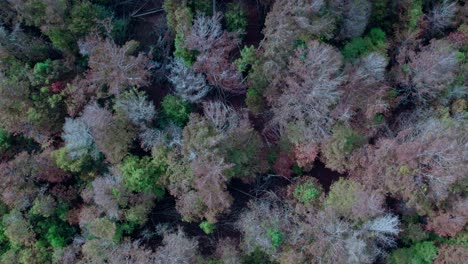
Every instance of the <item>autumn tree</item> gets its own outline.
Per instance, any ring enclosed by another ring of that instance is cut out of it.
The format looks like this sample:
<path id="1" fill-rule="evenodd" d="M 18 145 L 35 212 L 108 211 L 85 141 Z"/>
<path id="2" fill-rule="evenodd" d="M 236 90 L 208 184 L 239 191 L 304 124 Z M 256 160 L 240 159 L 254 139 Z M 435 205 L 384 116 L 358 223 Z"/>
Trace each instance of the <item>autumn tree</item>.
<path id="1" fill-rule="evenodd" d="M 332 47 L 326 44 L 321 44 L 316 41 L 310 41 L 306 48 L 298 48 L 294 57 L 290 60 L 289 69 L 289 74 L 282 83 L 284 84 L 283 88 L 278 87 L 276 93 L 267 95 L 272 107 L 272 111 L 274 115 L 271 122 L 279 126 L 280 130 L 292 144 L 304 147 L 318 144 L 325 138 L 329 136 L 331 127 L 334 121 L 331 115 L 331 108 L 337 101 L 341 93 L 338 87 L 342 80 L 340 76 L 341 58 L 339 52 Z"/>
<path id="2" fill-rule="evenodd" d="M 95 103 L 93 103 L 86 106 L 82 114 L 82 118 L 86 125 L 89 127 L 95 143 L 99 150 L 105 155 L 107 160 L 112 163 L 118 163 L 126 156 L 129 148 L 136 136 L 136 131 L 129 121 L 114 116 L 109 110 L 102 108 Z"/>
<path id="3" fill-rule="evenodd" d="M 405 65 L 399 65 L 402 69 L 400 70 L 399 81 L 404 87 L 405 95 L 413 99 L 418 103 L 425 103 L 433 100 L 453 81 L 459 66 L 459 61 L 456 50 L 446 40 L 432 40 L 430 44 L 421 48 L 421 51 L 417 53 L 413 52 L 409 54 L 409 62 Z"/>
<path id="4" fill-rule="evenodd" d="M 219 87 L 223 91 L 235 94 L 241 94 L 245 92 L 246 87 L 242 75 L 229 60 L 229 55 L 237 46 L 240 41 L 235 34 L 224 31 L 221 26 L 222 15 L 218 13 L 211 17 L 212 18 L 199 15 L 195 18 L 190 33 L 186 38 L 186 43 L 189 48 L 200 52 L 193 66 L 194 70 L 201 73 L 204 73 L 209 84 Z"/>
<path id="5" fill-rule="evenodd" d="M 103 38 L 96 33 L 89 36 L 85 39 L 79 42 L 80 53 L 85 56 L 89 56 L 88 65 L 90 69 L 86 75 L 87 84 L 95 86 L 96 94 L 106 85 L 108 89 L 108 94 L 119 96 L 126 88 L 133 86 L 139 87 L 147 85 L 149 81 L 151 64 L 147 55 L 141 52 L 134 56 L 139 44 L 135 41 L 130 41 L 121 46 L 117 45 L 111 38 Z"/>

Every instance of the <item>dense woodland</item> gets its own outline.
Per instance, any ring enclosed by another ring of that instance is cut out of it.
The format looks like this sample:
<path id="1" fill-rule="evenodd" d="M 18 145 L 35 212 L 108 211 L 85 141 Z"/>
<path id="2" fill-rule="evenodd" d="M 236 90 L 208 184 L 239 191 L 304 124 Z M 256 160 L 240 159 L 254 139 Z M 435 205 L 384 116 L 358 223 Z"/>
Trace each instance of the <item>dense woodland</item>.
<path id="1" fill-rule="evenodd" d="M 314 263 L 463 264 L 468 260 L 468 87 L 468 5 L 462 0 L 0 0 L 0 263 L 25 264 L 63 263 L 164 264 L 180 263 L 209 264 L 292 264 Z"/>

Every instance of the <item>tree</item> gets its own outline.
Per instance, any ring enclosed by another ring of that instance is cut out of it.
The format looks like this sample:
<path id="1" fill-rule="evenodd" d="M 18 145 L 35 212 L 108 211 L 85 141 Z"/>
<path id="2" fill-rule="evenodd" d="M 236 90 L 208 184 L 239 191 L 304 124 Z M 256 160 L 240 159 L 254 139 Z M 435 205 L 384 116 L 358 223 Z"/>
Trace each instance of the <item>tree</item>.
<path id="1" fill-rule="evenodd" d="M 203 103 L 203 108 L 204 116 L 220 131 L 226 131 L 234 128 L 239 125 L 239 117 L 236 111 L 231 107 L 227 105 L 220 101 L 209 101 Z"/>
<path id="2" fill-rule="evenodd" d="M 403 68 L 403 76 L 400 83 L 404 84 L 407 96 L 411 96 L 418 103 L 425 103 L 435 99 L 439 93 L 443 91 L 453 80 L 458 69 L 459 65 L 459 61 L 457 57 L 457 53 L 447 41 L 443 40 L 432 40 L 429 45 L 422 48 L 420 52 L 416 53 L 410 53 L 409 63 L 408 63 L 406 68 Z"/>
<path id="3" fill-rule="evenodd" d="M 121 181 L 121 178 L 110 175 L 105 176 L 96 178 L 92 183 L 94 195 L 93 199 L 95 204 L 101 207 L 105 211 L 107 216 L 111 219 L 119 219 L 120 211 L 119 204 L 125 204 L 125 199 L 126 201 L 128 195 Z"/>
<path id="4" fill-rule="evenodd" d="M 241 74 L 229 60 L 229 55 L 237 46 L 240 40 L 234 34 L 223 31 L 221 27 L 221 14 L 217 13 L 211 18 L 199 15 L 195 19 L 192 28 L 186 39 L 187 46 L 191 49 L 196 50 L 200 52 L 193 66 L 195 71 L 200 72 L 205 74 L 207 80 L 211 85 L 219 87 L 223 91 L 235 94 L 240 94 L 244 93 L 246 87 Z"/>
<path id="5" fill-rule="evenodd" d="M 426 17 L 427 21 L 428 21 L 430 26 L 431 34 L 438 34 L 442 33 L 447 28 L 454 25 L 456 21 L 456 15 L 459 8 L 456 1 L 443 0 L 440 4 L 436 5 Z"/>
<path id="6" fill-rule="evenodd" d="M 388 63 L 388 59 L 381 54 L 376 52 L 372 52 L 352 64 L 347 64 L 345 68 L 345 79 L 343 84 L 340 88 L 343 92 L 338 104 L 333 111 L 333 117 L 369 136 L 374 134 L 377 126 L 383 124 L 383 121 L 379 123 L 376 117 L 380 116 L 387 115 L 391 107 L 392 101 L 390 86 L 385 83 L 385 69 Z"/>
<path id="7" fill-rule="evenodd" d="M 416 116 L 420 122 L 408 118 L 404 122 L 408 125 L 394 138 L 387 138 L 381 139 L 373 146 L 368 146 L 356 152 L 351 159 L 351 164 L 357 165 L 351 172 L 352 176 L 367 186 L 388 192 L 407 201 L 407 206 L 414 208 L 421 215 L 435 216 L 443 213 L 439 212 L 434 214 L 434 212 L 443 208 L 447 210 L 454 201 L 450 198 L 452 190 L 463 177 L 466 166 L 463 156 L 466 151 L 466 146 L 456 143 L 465 140 L 462 135 L 464 130 L 463 125 L 448 118 L 444 121 L 433 118 L 429 118 L 422 116 Z"/>
<path id="8" fill-rule="evenodd" d="M 438 249 L 433 242 L 426 241 L 414 245 L 409 248 L 402 248 L 394 250 L 389 256 L 388 260 L 390 264 L 405 263 L 415 263 L 428 264 L 432 263 L 435 258 L 437 257 Z"/>
<path id="9" fill-rule="evenodd" d="M 127 154 L 128 150 L 136 135 L 136 131 L 132 124 L 125 120 L 113 116 L 111 112 L 104 108 L 99 107 L 95 102 L 86 106 L 81 117 L 85 123 L 90 129 L 94 140 L 99 150 L 105 155 L 107 160 L 115 164 L 120 162 Z"/>
<path id="10" fill-rule="evenodd" d="M 384 196 L 377 191 L 370 191 L 363 189 L 366 187 L 355 181 L 341 179 L 331 185 L 330 191 L 324 203 L 326 208 L 331 208 L 338 214 L 356 221 L 360 220 L 365 221 L 382 214 L 383 210 Z"/>
<path id="11" fill-rule="evenodd" d="M 108 93 L 112 95 L 118 96 L 127 88 L 133 86 L 139 87 L 147 85 L 149 81 L 150 74 L 149 70 L 151 67 L 150 61 L 146 54 L 140 52 L 136 57 L 132 55 L 136 51 L 139 44 L 135 41 L 130 41 L 121 47 L 114 43 L 112 39 L 108 38 L 104 39 L 96 33 L 79 42 L 80 53 L 84 56 L 89 56 L 88 65 L 90 68 L 86 75 L 86 80 L 89 85 L 94 85 L 97 93 L 104 85 L 108 85 Z"/>
<path id="12" fill-rule="evenodd" d="M 342 63 L 340 53 L 332 47 L 326 44 L 322 44 L 316 41 L 310 41 L 306 48 L 298 48 L 294 57 L 290 60 L 289 67 L 289 75 L 283 80 L 284 88 L 280 90 L 281 94 L 273 96 L 267 97 L 272 105 L 272 111 L 274 115 L 271 122 L 278 125 L 289 141 L 295 145 L 300 145 L 306 142 L 319 143 L 329 135 L 331 127 L 334 121 L 330 115 L 332 105 L 336 103 L 341 93 L 338 88 L 342 81 L 339 72 Z"/>
<path id="13" fill-rule="evenodd" d="M 170 72 L 168 78 L 173 85 L 175 94 L 188 101 L 194 103 L 198 102 L 207 95 L 211 88 L 208 85 L 203 75 L 199 73 L 195 73 L 192 68 L 187 66 L 182 60 L 178 59 L 174 59 L 168 66 Z"/>
<path id="14" fill-rule="evenodd" d="M 12 211 L 8 214 L 3 216 L 3 224 L 5 228 L 4 232 L 12 244 L 20 246 L 29 246 L 33 244 L 36 240 L 35 235 L 29 222 L 25 218 L 19 211 Z"/>
<path id="15" fill-rule="evenodd" d="M 157 197 L 160 198 L 164 195 L 164 188 L 158 183 L 158 179 L 160 176 L 162 168 L 159 168 L 152 163 L 150 157 L 139 158 L 135 156 L 128 156 L 119 167 L 122 174 L 123 181 L 124 183 L 130 191 L 152 193 Z"/>
<path id="16" fill-rule="evenodd" d="M 359 37 L 363 33 L 366 28 L 369 18 L 371 14 L 371 3 L 366 0 L 356 0 L 354 1 L 342 1 L 346 3 L 344 3 L 343 18 L 339 34 L 339 38 L 344 39 Z"/>
<path id="17" fill-rule="evenodd" d="M 137 91 L 136 89 L 133 89 L 124 93 L 117 99 L 115 103 L 114 108 L 117 113 L 123 115 L 128 119 L 136 126 L 142 128 L 149 124 L 153 121 L 156 116 L 156 111 L 153 103 L 148 101 L 145 93 L 141 91 Z"/>
<path id="18" fill-rule="evenodd" d="M 157 249 L 156 253 L 156 261 L 155 263 L 159 264 L 182 263 L 192 263 L 196 260 L 198 253 L 197 251 L 198 247 L 198 243 L 196 240 L 188 238 L 186 234 L 179 229 L 178 231 L 170 233 L 166 231 L 162 242 L 163 246 Z"/>
<path id="19" fill-rule="evenodd" d="M 20 25 L 21 24 L 16 24 L 10 33 L 5 27 L 0 27 L 0 57 L 5 57 L 12 56 L 20 60 L 25 61 L 31 61 L 33 62 L 45 60 L 50 50 L 50 46 L 42 40 L 38 38 L 29 35 L 24 32 Z"/>
<path id="20" fill-rule="evenodd" d="M 321 151 L 322 149 L 322 158 L 326 166 L 327 167 L 339 172 L 342 173 L 346 171 L 350 156 L 353 151 L 361 146 L 365 144 L 365 138 L 361 135 L 352 130 L 352 129 L 342 125 L 335 125 L 333 129 L 333 135 L 329 140 L 322 144 Z"/>
<path id="21" fill-rule="evenodd" d="M 161 104 L 164 117 L 169 121 L 179 126 L 183 126 L 187 123 L 191 109 L 190 104 L 181 98 L 172 95 L 168 95 L 164 97 L 164 98 Z"/>
<path id="22" fill-rule="evenodd" d="M 63 129 L 63 133 L 62 137 L 65 143 L 65 146 L 68 157 L 73 160 L 80 158 L 86 155 L 89 155 L 93 157 L 97 157 L 97 150 L 95 146 L 91 131 L 82 118 L 71 119 L 66 117 L 65 122 Z"/>
<path id="23" fill-rule="evenodd" d="M 439 248 L 437 257 L 434 261 L 434 264 L 454 264 L 461 263 L 466 259 L 468 258 L 468 255 L 464 246 L 460 245 L 452 245 L 442 244 Z"/>
<path id="24" fill-rule="evenodd" d="M 111 221 L 104 217 L 102 218 L 97 218 L 91 221 L 87 226 L 87 231 L 94 236 L 103 239 L 110 241 L 113 239 L 116 231 L 116 227 L 115 223 Z"/>
<path id="25" fill-rule="evenodd" d="M 430 218 L 429 222 L 425 228 L 434 232 L 441 236 L 447 236 L 454 237 L 463 230 L 467 223 L 468 212 L 467 207 L 467 202 L 463 200 L 458 200 L 452 203 L 451 208 L 447 208 L 445 212 L 438 212 Z"/>

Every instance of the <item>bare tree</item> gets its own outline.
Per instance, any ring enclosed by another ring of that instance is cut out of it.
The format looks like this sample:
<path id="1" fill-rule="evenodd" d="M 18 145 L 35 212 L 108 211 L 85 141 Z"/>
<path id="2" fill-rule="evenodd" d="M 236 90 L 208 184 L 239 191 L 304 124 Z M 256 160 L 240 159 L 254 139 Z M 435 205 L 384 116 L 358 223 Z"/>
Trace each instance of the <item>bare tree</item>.
<path id="1" fill-rule="evenodd" d="M 440 92 L 447 87 L 448 84 L 454 80 L 456 70 L 458 69 L 459 63 L 456 50 L 451 47 L 449 42 L 442 40 L 432 40 L 428 46 L 422 48 L 421 52 L 414 54 L 414 52 L 410 58 L 409 68 L 410 90 L 410 94 L 415 97 L 417 101 L 423 103 L 435 99 Z"/>
<path id="2" fill-rule="evenodd" d="M 88 154 L 94 157 L 96 157 L 98 153 L 95 147 L 94 142 L 90 129 L 83 120 L 82 118 L 70 119 L 72 118 L 66 118 L 63 130 L 64 131 L 62 136 L 65 142 L 65 144 L 69 158 L 76 159 Z"/>
<path id="3" fill-rule="evenodd" d="M 203 75 L 199 73 L 195 73 L 192 68 L 188 67 L 182 60 L 178 59 L 174 59 L 168 66 L 170 73 L 168 77 L 174 88 L 176 94 L 187 101 L 195 103 L 200 101 L 204 97 L 205 97 L 210 90 L 211 89 L 208 85 Z"/>
<path id="4" fill-rule="evenodd" d="M 108 38 L 104 39 L 96 33 L 78 42 L 81 55 L 88 55 L 89 59 L 88 64 L 90 68 L 86 76 L 87 82 L 95 85 L 99 88 L 104 85 L 109 85 L 109 94 L 118 95 L 127 88 L 133 86 L 141 87 L 147 85 L 149 82 L 151 63 L 146 54 L 140 53 L 136 56 L 132 56 L 139 44 L 135 41 L 130 41 L 121 47 L 114 43 L 112 39 Z"/>
<path id="5" fill-rule="evenodd" d="M 203 103 L 203 109 L 205 117 L 210 121 L 211 121 L 216 128 L 221 131 L 225 131 L 230 128 L 234 128 L 238 126 L 239 122 L 239 117 L 236 111 L 232 107 L 228 106 L 222 102 L 218 101 L 211 101 Z"/>
<path id="6" fill-rule="evenodd" d="M 291 124 L 296 124 L 298 130 L 309 129 L 311 137 L 299 141 L 307 141 L 312 140 L 318 142 L 329 134 L 329 130 L 333 122 L 330 113 L 330 107 L 337 102 L 341 93 L 338 89 L 338 85 L 343 81 L 340 75 L 340 68 L 342 63 L 340 53 L 330 45 L 322 44 L 317 41 L 310 41 L 305 49 L 297 49 L 294 57 L 290 60 L 289 71 L 290 74 L 284 79 L 284 90 L 276 101 L 274 97 L 270 99 L 274 116 L 272 121 L 278 124 L 285 130 Z"/>
<path id="7" fill-rule="evenodd" d="M 454 25 L 456 21 L 456 17 L 459 6 L 458 6 L 456 1 L 448 0 L 443 0 L 441 4 L 436 5 L 431 11 L 429 15 L 427 15 L 427 19 L 430 25 L 431 30 L 435 33 L 442 33 L 447 28 Z"/>
<path id="8" fill-rule="evenodd" d="M 117 99 L 114 106 L 115 110 L 119 113 L 120 112 L 124 115 L 136 126 L 143 127 L 150 123 L 154 119 L 156 115 L 156 111 L 154 106 L 152 102 L 148 101 L 146 95 L 143 91 L 139 91 L 133 88 L 132 90 L 125 92 L 122 96 Z"/>
<path id="9" fill-rule="evenodd" d="M 229 58 L 230 52 L 237 48 L 240 41 L 236 34 L 223 31 L 221 25 L 221 14 L 218 13 L 211 17 L 207 17 L 199 15 L 195 18 L 194 23 L 189 35 L 185 38 L 188 47 L 201 53 L 197 56 L 197 60 L 193 66 L 196 71 L 205 74 L 209 83 L 227 92 L 237 94 L 241 94 L 245 92 L 246 86 L 243 80 L 242 73 L 238 71 L 236 67 L 230 62 Z"/>

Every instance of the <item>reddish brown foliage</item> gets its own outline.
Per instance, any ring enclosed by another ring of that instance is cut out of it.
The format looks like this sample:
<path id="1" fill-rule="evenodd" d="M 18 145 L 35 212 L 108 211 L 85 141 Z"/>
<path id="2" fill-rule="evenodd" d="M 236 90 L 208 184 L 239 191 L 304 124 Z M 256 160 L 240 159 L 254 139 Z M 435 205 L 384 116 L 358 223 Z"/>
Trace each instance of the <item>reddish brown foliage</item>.
<path id="1" fill-rule="evenodd" d="M 293 172 L 291 168 L 294 164 L 294 159 L 293 159 L 291 154 L 289 153 L 284 152 L 280 152 L 274 164 L 273 165 L 273 170 L 278 174 L 287 177 L 291 177 L 291 176 Z"/>
<path id="2" fill-rule="evenodd" d="M 66 86 L 63 82 L 59 81 L 56 81 L 51 84 L 51 91 L 54 93 L 60 93 L 64 90 Z"/>
<path id="3" fill-rule="evenodd" d="M 216 86 L 229 93 L 240 94 L 245 92 L 246 86 L 243 82 L 242 74 L 236 68 L 229 60 L 230 53 L 236 48 L 240 41 L 234 34 L 222 30 L 220 22 L 221 16 L 219 13 L 211 18 L 200 16 L 196 18 L 190 34 L 186 40 L 187 46 L 202 53 L 197 56 L 197 60 L 193 66 L 196 71 L 205 74 L 208 82 L 212 85 Z"/>

